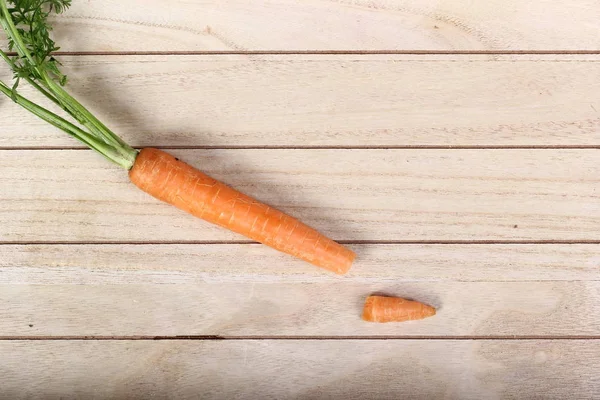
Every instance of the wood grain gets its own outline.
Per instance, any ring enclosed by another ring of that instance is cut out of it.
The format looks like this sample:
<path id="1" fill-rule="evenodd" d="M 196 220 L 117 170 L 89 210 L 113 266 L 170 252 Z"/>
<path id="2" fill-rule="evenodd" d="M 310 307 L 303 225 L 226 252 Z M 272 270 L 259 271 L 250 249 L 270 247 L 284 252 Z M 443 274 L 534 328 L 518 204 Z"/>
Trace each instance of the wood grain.
<path id="1" fill-rule="evenodd" d="M 224 282 L 215 279 L 185 284 L 138 284 L 116 285 L 99 284 L 81 285 L 73 284 L 27 285 L 10 284 L 0 286 L 0 317 L 3 337 L 35 336 L 40 337 L 59 336 L 165 336 L 216 335 L 230 337 L 306 336 L 315 337 L 396 336 L 400 337 L 423 336 L 431 337 L 460 336 L 470 337 L 493 336 L 523 337 L 534 336 L 600 336 L 600 281 L 495 282 L 391 282 L 356 283 L 351 281 L 315 283 L 257 282 L 252 281 Z M 425 320 L 399 324 L 373 324 L 360 319 L 365 298 L 375 293 L 414 299 L 438 308 L 438 315 Z"/>
<path id="2" fill-rule="evenodd" d="M 599 146 L 600 139 L 600 56 L 449 56 L 215 56 L 61 57 L 70 78 L 69 89 L 118 133 L 134 146 L 193 146 L 197 147 L 266 146 L 385 146 Z M 0 148 L 80 146 L 78 142 L 30 115 L 5 99 L 0 114 L 3 125 Z M 40 97 L 26 90 L 35 100 Z"/>
<path id="3" fill-rule="evenodd" d="M 257 0 L 201 1 L 174 0 L 167 3 L 156 0 L 96 0 L 92 1 L 74 1 L 72 9 L 56 22 L 56 38 L 65 51 L 183 51 L 314 50 L 415 50 L 477 50 L 600 49 L 600 39 L 597 28 L 597 17 L 600 13 L 600 4 L 591 0 L 579 0 L 566 3 L 549 0 L 532 0 L 524 3 L 517 0 L 477 2 L 422 0 L 277 0 L 266 2 Z"/>
<path id="4" fill-rule="evenodd" d="M 348 246 L 359 255 L 358 261 L 349 274 L 342 276 L 326 273 L 322 270 L 261 245 L 253 244 L 204 244 L 130 245 L 115 244 L 107 245 L 0 245 L 0 284 L 31 285 L 73 284 L 80 285 L 175 284 L 220 283 L 299 283 L 390 284 L 408 282 L 455 282 L 597 281 L 600 264 L 600 245 L 576 244 L 529 245 L 525 244 L 515 245 L 445 245 L 425 244 L 396 245 L 356 244 Z"/>
<path id="5" fill-rule="evenodd" d="M 597 240 L 600 227 L 600 206 L 596 194 L 600 169 L 600 152 L 596 150 L 177 150 L 173 154 L 236 188 L 297 217 L 335 239 L 357 241 L 525 240 L 580 241 Z M 126 174 L 89 150 L 53 151 L 4 151 L 0 160 L 0 185 L 6 189 L 0 192 L 0 242 L 51 242 L 230 241 L 244 238 L 183 213 L 144 194 L 128 182 Z"/>
<path id="6" fill-rule="evenodd" d="M 598 377 L 600 344 L 598 340 L 546 341 L 266 341 L 206 342 L 202 341 L 120 342 L 0 342 L 1 374 L 0 393 L 10 399 L 33 398 L 121 398 L 192 399 L 253 398 L 302 399 L 330 398 L 359 399 L 375 397 L 382 399 L 415 398 L 483 399 L 528 398 L 560 399 L 568 398 L 594 399 L 600 389 L 600 381 Z"/>

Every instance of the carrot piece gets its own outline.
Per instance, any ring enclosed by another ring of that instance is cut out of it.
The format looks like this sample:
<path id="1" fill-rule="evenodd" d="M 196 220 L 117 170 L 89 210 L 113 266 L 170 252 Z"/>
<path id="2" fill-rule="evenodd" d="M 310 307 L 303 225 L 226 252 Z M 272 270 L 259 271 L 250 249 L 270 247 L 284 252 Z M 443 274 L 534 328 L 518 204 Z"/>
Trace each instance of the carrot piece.
<path id="1" fill-rule="evenodd" d="M 436 315 L 436 309 L 430 306 L 417 302 L 395 297 L 373 296 L 369 296 L 366 300 L 364 307 L 362 318 L 367 321 L 384 323 L 389 322 L 400 322 L 414 320 L 418 320 L 430 317 Z"/>
<path id="2" fill-rule="evenodd" d="M 157 149 L 147 148 L 141 150 L 129 175 L 131 181 L 142 190 L 158 199 L 214 224 L 218 225 L 318 266 L 339 274 L 348 272 L 356 256 L 353 252 L 323 235 L 294 218 L 239 192 L 207 175 L 167 153 Z"/>

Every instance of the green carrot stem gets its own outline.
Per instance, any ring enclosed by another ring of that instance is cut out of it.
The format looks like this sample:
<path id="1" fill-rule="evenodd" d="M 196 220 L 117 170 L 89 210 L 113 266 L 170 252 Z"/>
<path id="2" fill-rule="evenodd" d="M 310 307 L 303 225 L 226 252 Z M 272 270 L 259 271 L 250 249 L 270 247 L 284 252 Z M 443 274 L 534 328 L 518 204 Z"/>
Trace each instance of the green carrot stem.
<path id="1" fill-rule="evenodd" d="M 14 72 L 16 81 L 12 88 L 0 81 L 0 91 L 29 111 L 84 143 L 121 167 L 129 169 L 133 166 L 138 152 L 113 132 L 86 108 L 63 88 L 67 78 L 59 70 L 59 64 L 51 54 L 58 49 L 48 34 L 52 29 L 47 20 L 52 11 L 59 13 L 70 6 L 71 0 L 0 0 L 0 25 L 9 37 L 9 48 L 16 51 L 18 56 L 12 58 L 0 49 L 0 56 Z M 80 126 L 70 122 L 45 108 L 21 96 L 16 90 L 21 79 L 26 81 L 75 120 Z"/>
<path id="2" fill-rule="evenodd" d="M 16 93 L 3 82 L 0 81 L 0 91 L 8 97 L 12 99 L 18 104 L 43 120 L 58 128 L 77 139 L 89 147 L 93 149 L 111 161 L 128 170 L 133 166 L 138 152 L 134 149 L 125 156 L 115 151 L 114 148 L 102 142 L 92 135 L 61 117 L 29 100 L 21 95 Z"/>

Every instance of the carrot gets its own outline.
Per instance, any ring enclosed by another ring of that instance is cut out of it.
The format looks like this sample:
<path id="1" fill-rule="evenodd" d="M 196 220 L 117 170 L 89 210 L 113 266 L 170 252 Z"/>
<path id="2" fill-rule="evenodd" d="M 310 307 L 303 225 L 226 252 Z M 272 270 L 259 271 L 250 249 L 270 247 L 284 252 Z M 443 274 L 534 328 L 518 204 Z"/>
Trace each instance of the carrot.
<path id="1" fill-rule="evenodd" d="M 141 150 L 129 174 L 130 180 L 141 189 L 156 198 L 170 204 L 195 216 L 233 231 L 318 266 L 340 274 L 348 272 L 356 256 L 353 252 L 328 238 L 294 218 L 233 189 L 163 151 L 151 148 L 146 148 Z"/>
<path id="2" fill-rule="evenodd" d="M 389 322 L 399 322 L 424 319 L 435 315 L 437 311 L 433 307 L 417 302 L 395 297 L 373 296 L 369 296 L 366 300 L 364 307 L 362 318 L 367 321 L 384 323 Z"/>
<path id="3" fill-rule="evenodd" d="M 355 257 L 354 253 L 293 218 L 236 191 L 162 151 L 152 149 L 136 150 L 113 132 L 65 89 L 66 77 L 60 70 L 61 65 L 52 54 L 59 48 L 49 36 L 52 29 L 49 18 L 53 12 L 60 13 L 71 5 L 71 0 L 0 0 L 0 25 L 8 37 L 9 50 L 17 54 L 12 56 L 0 49 L 0 56 L 13 71 L 14 83 L 8 84 L 0 79 L 0 92 L 30 112 L 80 141 L 112 162 L 128 171 L 132 182 L 151 195 L 199 217 L 319 266 L 341 274 L 348 272 Z M 34 88 L 70 118 L 65 118 L 21 95 L 19 85 L 22 80 Z"/>

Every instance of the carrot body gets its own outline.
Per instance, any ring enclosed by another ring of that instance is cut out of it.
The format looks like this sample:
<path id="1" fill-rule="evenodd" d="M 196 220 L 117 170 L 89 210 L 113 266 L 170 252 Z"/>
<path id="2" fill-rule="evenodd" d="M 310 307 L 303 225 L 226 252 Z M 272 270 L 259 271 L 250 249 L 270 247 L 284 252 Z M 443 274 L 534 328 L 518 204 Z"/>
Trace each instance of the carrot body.
<path id="1" fill-rule="evenodd" d="M 435 308 L 429 306 L 415 301 L 410 301 L 402 298 L 378 296 L 369 296 L 366 301 L 363 312 L 363 319 L 370 322 L 400 322 L 414 320 L 418 320 L 430 317 L 436 314 Z"/>
<path id="2" fill-rule="evenodd" d="M 350 268 L 356 255 L 348 249 L 328 238 L 294 218 L 239 192 L 216 180 L 165 152 L 151 148 L 141 150 L 129 175 L 131 181 L 142 190 L 158 199 L 214 224 L 218 225 L 318 266 L 340 274 L 346 273 Z"/>

